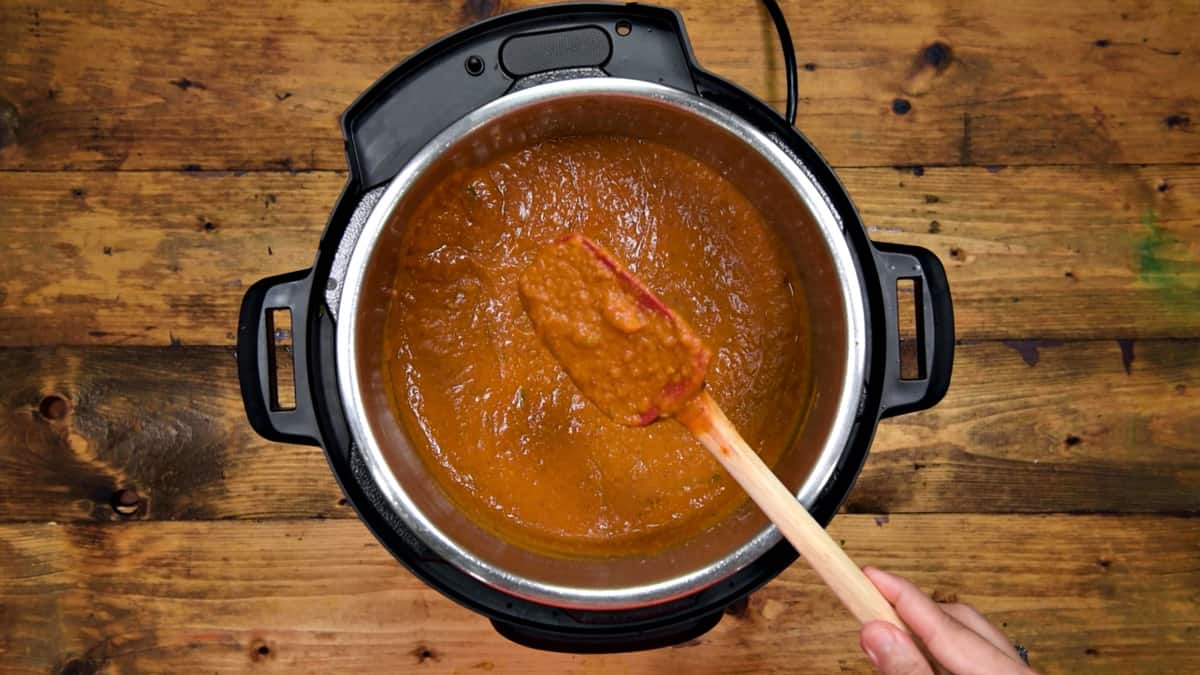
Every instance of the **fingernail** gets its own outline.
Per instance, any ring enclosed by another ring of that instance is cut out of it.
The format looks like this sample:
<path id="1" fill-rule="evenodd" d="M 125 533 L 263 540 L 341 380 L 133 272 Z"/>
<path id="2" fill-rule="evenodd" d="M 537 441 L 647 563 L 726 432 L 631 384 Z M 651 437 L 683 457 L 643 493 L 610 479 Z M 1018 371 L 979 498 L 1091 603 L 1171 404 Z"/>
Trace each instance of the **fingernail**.
<path id="1" fill-rule="evenodd" d="M 891 652 L 896 645 L 896 639 L 893 627 L 886 626 L 878 632 L 878 637 L 875 641 L 875 648 L 881 651 L 885 654 Z"/>
<path id="2" fill-rule="evenodd" d="M 881 656 L 885 655 L 892 651 L 896 644 L 896 639 L 891 629 L 884 625 L 877 625 L 870 628 L 864 633 L 864 637 L 869 636 L 869 639 L 861 640 L 864 651 L 875 666 L 881 669 Z"/>
<path id="3" fill-rule="evenodd" d="M 870 660 L 877 669 L 881 667 L 879 659 L 873 649 L 867 646 L 864 646 L 864 650 Z"/>

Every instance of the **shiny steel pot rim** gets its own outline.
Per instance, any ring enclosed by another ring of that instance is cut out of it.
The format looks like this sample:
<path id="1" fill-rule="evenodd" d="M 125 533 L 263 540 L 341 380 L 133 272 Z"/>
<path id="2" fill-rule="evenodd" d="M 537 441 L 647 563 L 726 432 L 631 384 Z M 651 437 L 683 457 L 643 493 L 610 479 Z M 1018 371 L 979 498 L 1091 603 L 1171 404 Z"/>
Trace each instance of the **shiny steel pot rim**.
<path id="1" fill-rule="evenodd" d="M 419 151 L 392 181 L 367 219 L 350 257 L 337 312 L 336 356 L 338 385 L 352 437 L 360 449 L 370 475 L 399 518 L 425 544 L 444 559 L 487 584 L 517 596 L 556 606 L 592 609 L 615 609 L 649 605 L 690 594 L 720 581 L 757 559 L 781 539 L 776 527 L 769 525 L 727 557 L 706 567 L 653 584 L 588 588 L 552 584 L 518 575 L 480 559 L 437 527 L 400 486 L 366 417 L 362 383 L 357 365 L 364 359 L 377 360 L 379 355 L 359 353 L 357 335 L 363 285 L 372 252 L 389 219 L 417 179 L 464 136 L 514 111 L 563 97 L 618 95 L 648 99 L 700 117 L 736 135 L 780 173 L 806 205 L 821 232 L 838 278 L 845 318 L 846 365 L 835 418 L 813 469 L 797 493 L 798 500 L 810 507 L 830 479 L 849 439 L 863 389 L 866 363 L 866 329 L 862 287 L 852 255 L 843 235 L 841 222 L 828 197 L 805 167 L 759 130 L 731 112 L 685 92 L 648 82 L 606 77 L 589 77 L 537 85 L 505 96 L 475 110 L 448 127 Z"/>

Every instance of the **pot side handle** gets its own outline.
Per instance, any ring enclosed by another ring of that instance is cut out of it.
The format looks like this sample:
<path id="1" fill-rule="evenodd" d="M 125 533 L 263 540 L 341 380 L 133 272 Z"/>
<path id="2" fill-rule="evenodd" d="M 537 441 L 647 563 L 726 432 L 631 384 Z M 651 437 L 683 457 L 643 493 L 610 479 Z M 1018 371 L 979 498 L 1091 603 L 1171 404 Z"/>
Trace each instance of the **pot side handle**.
<path id="1" fill-rule="evenodd" d="M 955 343 L 953 311 L 948 282 L 943 265 L 935 254 L 921 247 L 884 243 L 873 243 L 884 303 L 886 366 L 883 385 L 881 418 L 927 409 L 935 405 L 943 398 L 950 384 Z M 920 379 L 902 379 L 900 367 L 900 339 L 898 313 L 897 280 L 912 279 L 915 283 L 915 300 L 917 307 L 917 346 L 921 375 Z"/>
<path id="2" fill-rule="evenodd" d="M 646 628 L 614 626 L 608 631 L 575 632 L 567 630 L 560 631 L 544 626 L 527 626 L 493 619 L 492 624 L 500 635 L 511 641 L 524 646 L 546 651 L 585 654 L 620 653 L 655 649 L 679 644 L 699 637 L 711 630 L 722 619 L 724 611 L 718 611 L 668 624 Z"/>
<path id="3" fill-rule="evenodd" d="M 320 435 L 309 386 L 307 364 L 307 331 L 305 327 L 310 298 L 311 269 L 261 279 L 249 288 L 243 300 L 239 320 L 236 351 L 241 392 L 248 419 L 255 431 L 268 440 L 318 446 Z M 290 310 L 292 320 L 292 342 L 293 376 L 295 387 L 295 407 L 290 409 L 280 408 L 277 399 L 275 330 L 269 312 L 278 309 Z"/>

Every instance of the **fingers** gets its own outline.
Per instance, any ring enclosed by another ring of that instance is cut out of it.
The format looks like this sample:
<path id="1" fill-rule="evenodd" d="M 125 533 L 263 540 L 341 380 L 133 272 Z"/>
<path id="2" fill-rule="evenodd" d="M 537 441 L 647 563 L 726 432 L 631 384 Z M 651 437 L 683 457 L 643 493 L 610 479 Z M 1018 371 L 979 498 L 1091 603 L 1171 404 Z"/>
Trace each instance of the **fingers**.
<path id="1" fill-rule="evenodd" d="M 1002 651 L 994 644 L 952 617 L 909 581 L 874 568 L 867 568 L 863 571 L 895 607 L 899 616 L 927 648 L 930 654 L 943 666 L 960 675 L 1024 673 L 1030 672 L 1022 664 L 1014 660 L 1007 650 Z"/>
<path id="2" fill-rule="evenodd" d="M 909 635 L 889 623 L 875 620 L 864 625 L 860 634 L 860 644 L 881 675 L 933 675 L 933 670 Z"/>
<path id="3" fill-rule="evenodd" d="M 960 603 L 946 603 L 940 605 L 941 609 L 967 627 L 977 633 L 1000 650 L 1018 662 L 1023 663 L 1008 637 L 974 608 L 969 605 Z"/>

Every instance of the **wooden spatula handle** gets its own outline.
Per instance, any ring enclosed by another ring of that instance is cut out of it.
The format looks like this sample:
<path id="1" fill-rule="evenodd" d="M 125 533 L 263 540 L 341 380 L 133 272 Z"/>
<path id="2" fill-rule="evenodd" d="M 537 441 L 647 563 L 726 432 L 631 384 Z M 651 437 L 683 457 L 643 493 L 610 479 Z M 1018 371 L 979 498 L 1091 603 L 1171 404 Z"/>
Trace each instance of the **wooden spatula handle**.
<path id="1" fill-rule="evenodd" d="M 717 404 L 706 391 L 702 391 L 679 415 L 679 419 L 720 462 L 857 619 L 862 623 L 878 620 L 887 621 L 906 631 L 906 627 L 886 600 L 864 574 L 748 445 Z"/>

